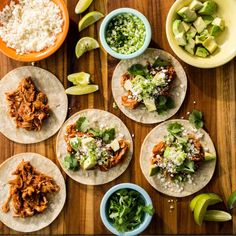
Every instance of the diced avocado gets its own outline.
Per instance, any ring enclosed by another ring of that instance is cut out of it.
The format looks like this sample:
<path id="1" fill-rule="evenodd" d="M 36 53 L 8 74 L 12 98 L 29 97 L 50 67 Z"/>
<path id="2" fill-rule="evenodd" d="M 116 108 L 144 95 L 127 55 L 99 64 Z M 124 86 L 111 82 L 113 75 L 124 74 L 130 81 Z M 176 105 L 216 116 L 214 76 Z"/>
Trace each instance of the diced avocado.
<path id="1" fill-rule="evenodd" d="M 180 9 L 177 13 L 178 15 L 182 17 L 185 22 L 193 22 L 197 17 L 197 15 L 195 11 L 190 10 L 190 8 L 188 7 L 184 7 Z"/>
<path id="2" fill-rule="evenodd" d="M 156 86 L 165 86 L 166 84 L 166 77 L 165 73 L 164 73 L 161 71 L 157 73 L 153 78 L 153 82 L 154 82 Z"/>
<path id="3" fill-rule="evenodd" d="M 216 12 L 217 8 L 217 4 L 213 1 L 207 1 L 205 2 L 204 2 L 202 7 L 198 12 L 198 14 L 203 15 L 212 15 Z"/>
<path id="4" fill-rule="evenodd" d="M 217 26 L 219 26 L 222 31 L 223 31 L 225 26 L 224 22 L 225 21 L 220 18 L 221 17 L 216 17 L 212 22 L 212 25 Z"/>
<path id="5" fill-rule="evenodd" d="M 198 33 L 201 33 L 207 26 L 201 16 L 199 16 L 193 23 L 193 24 L 196 29 Z"/>
<path id="6" fill-rule="evenodd" d="M 156 111 L 156 107 L 155 100 L 154 98 L 147 98 L 143 100 L 145 105 L 149 112 L 154 111 Z"/>
<path id="7" fill-rule="evenodd" d="M 151 165 L 150 168 L 149 172 L 149 176 L 153 176 L 157 174 L 159 172 L 160 168 L 159 167 L 155 165 Z"/>
<path id="8" fill-rule="evenodd" d="M 183 46 L 185 46 L 187 43 L 185 33 L 183 33 L 183 32 L 175 36 L 176 42 L 177 40 L 178 45 Z"/>
<path id="9" fill-rule="evenodd" d="M 216 42 L 212 36 L 208 37 L 203 43 L 203 46 L 212 54 L 217 48 L 218 46 Z"/>
<path id="10" fill-rule="evenodd" d="M 174 35 L 178 35 L 180 33 L 185 32 L 185 30 L 181 22 L 181 20 L 175 20 L 173 23 L 172 29 L 174 34 Z"/>
<path id="11" fill-rule="evenodd" d="M 200 10 L 198 9 L 202 8 L 203 4 L 202 2 L 197 0 L 193 0 L 189 6 L 190 9 L 195 11 L 196 10 Z"/>
<path id="12" fill-rule="evenodd" d="M 206 16 L 202 16 L 202 18 L 206 25 L 207 25 L 211 24 L 214 19 L 215 18 L 209 15 L 204 15 Z"/>
<path id="13" fill-rule="evenodd" d="M 81 139 L 81 141 L 83 146 L 87 145 L 89 143 L 95 139 L 91 137 L 87 137 L 83 139 Z"/>
<path id="14" fill-rule="evenodd" d="M 189 30 L 186 34 L 187 35 L 187 39 L 192 38 L 194 38 L 197 32 L 197 31 L 192 25 Z"/>
<path id="15" fill-rule="evenodd" d="M 181 23 L 186 33 L 190 28 L 191 24 L 189 23 L 187 23 L 183 21 Z"/>
<path id="16" fill-rule="evenodd" d="M 89 158 L 88 156 L 86 160 L 85 158 L 85 160 L 82 164 L 82 168 L 86 170 L 91 169 L 97 164 L 96 157 L 94 156 L 89 156 Z"/>
<path id="17" fill-rule="evenodd" d="M 214 160 L 216 159 L 216 155 L 208 152 L 205 152 L 205 161 L 209 161 Z"/>
<path id="18" fill-rule="evenodd" d="M 124 84 L 124 86 L 125 90 L 130 91 L 131 90 L 133 86 L 131 81 L 130 80 L 126 80 Z"/>
<path id="19" fill-rule="evenodd" d="M 198 47 L 197 48 L 195 55 L 201 57 L 206 58 L 209 54 L 209 52 L 203 47 L 200 46 Z"/>
<path id="20" fill-rule="evenodd" d="M 78 151 L 79 143 L 80 145 L 80 139 L 79 141 L 78 137 L 73 137 L 75 138 L 71 138 L 69 142 L 71 147 L 72 147 L 73 150 Z"/>
<path id="21" fill-rule="evenodd" d="M 191 38 L 188 39 L 188 44 L 184 47 L 186 51 L 193 55 L 194 55 L 195 41 Z"/>
<path id="22" fill-rule="evenodd" d="M 207 37 L 206 35 L 197 35 L 195 38 L 195 43 L 198 44 L 202 44 Z"/>
<path id="23" fill-rule="evenodd" d="M 210 34 L 211 36 L 215 37 L 221 32 L 222 32 L 221 28 L 219 26 L 213 25 L 211 29 Z"/>
<path id="24" fill-rule="evenodd" d="M 120 148 L 119 141 L 116 139 L 115 139 L 111 142 L 110 146 L 113 150 L 115 152 L 119 150 Z"/>
<path id="25" fill-rule="evenodd" d="M 167 146 L 164 152 L 164 158 L 168 158 L 170 155 L 170 153 L 173 147 L 172 148 L 168 146 Z"/>

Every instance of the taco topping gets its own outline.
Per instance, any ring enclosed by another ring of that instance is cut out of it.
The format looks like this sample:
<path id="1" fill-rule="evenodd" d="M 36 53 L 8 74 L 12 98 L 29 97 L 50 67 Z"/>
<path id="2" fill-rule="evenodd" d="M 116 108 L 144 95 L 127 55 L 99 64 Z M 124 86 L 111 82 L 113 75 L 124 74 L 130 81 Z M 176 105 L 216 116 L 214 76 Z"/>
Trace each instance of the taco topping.
<path id="1" fill-rule="evenodd" d="M 37 131 L 41 130 L 44 121 L 49 115 L 49 108 L 47 96 L 42 92 L 37 89 L 30 77 L 29 77 L 22 80 L 19 85 L 17 89 L 13 92 L 6 93 L 6 97 L 9 105 L 9 112 L 10 116 L 14 118 L 17 128 L 23 128 L 29 131 Z"/>
<path id="2" fill-rule="evenodd" d="M 64 137 L 67 144 L 67 148 L 68 154 L 64 159 L 64 164 L 66 168 L 74 171 L 79 169 L 79 167 L 86 170 L 99 168 L 102 171 L 107 171 L 111 168 L 115 166 L 123 160 L 127 151 L 129 147 L 129 143 L 125 139 L 116 137 L 116 132 L 115 128 L 92 128 L 89 124 L 89 120 L 85 117 L 80 117 L 75 123 L 68 126 Z"/>
<path id="3" fill-rule="evenodd" d="M 10 195 L 5 203 L 2 207 L 2 211 L 6 213 L 10 210 L 9 204 L 12 199 L 12 204 L 15 217 L 19 217 L 23 218 L 32 216 L 36 214 L 43 213 L 47 209 L 49 201 L 47 194 L 52 193 L 59 192 L 60 188 L 55 182 L 53 178 L 45 175 L 37 171 L 30 163 L 23 160 L 17 167 L 17 169 L 11 174 L 17 177 L 16 178 L 8 182 L 10 186 Z"/>
<path id="4" fill-rule="evenodd" d="M 192 176 L 198 169 L 203 161 L 208 160 L 207 156 L 210 154 L 205 152 L 202 145 L 200 141 L 203 135 L 200 131 L 194 132 L 191 133 L 184 129 L 183 125 L 177 122 L 174 123 L 170 123 L 167 129 L 168 133 L 165 137 L 163 141 L 161 141 L 154 146 L 152 151 L 153 155 L 151 159 L 151 166 L 149 175 L 152 176 L 158 174 L 158 178 L 160 178 L 162 183 L 174 182 L 177 187 L 179 183 L 187 181 L 191 184 L 193 179 Z M 179 192 L 184 189 L 180 186 Z M 165 187 L 170 187 L 166 185 Z"/>
<path id="5" fill-rule="evenodd" d="M 140 64 L 135 64 L 130 67 L 126 73 L 121 76 L 120 81 L 122 87 L 127 91 L 126 95 L 122 96 L 122 105 L 133 110 L 139 106 L 143 106 L 150 112 L 156 111 L 158 114 L 162 114 L 174 107 L 174 102 L 171 96 L 170 92 L 172 83 L 175 78 L 176 73 L 174 67 L 167 61 L 165 61 L 157 57 L 153 64 L 147 62 L 144 66 Z"/>

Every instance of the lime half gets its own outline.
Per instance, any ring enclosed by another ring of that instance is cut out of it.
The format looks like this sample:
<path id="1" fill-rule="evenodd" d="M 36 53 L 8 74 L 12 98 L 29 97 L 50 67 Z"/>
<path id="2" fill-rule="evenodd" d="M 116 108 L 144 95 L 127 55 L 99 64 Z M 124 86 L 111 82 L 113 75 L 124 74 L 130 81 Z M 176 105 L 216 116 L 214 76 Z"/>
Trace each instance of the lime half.
<path id="1" fill-rule="evenodd" d="M 212 221 L 221 222 L 228 221 L 232 219 L 232 217 L 228 212 L 217 210 L 209 210 L 207 211 L 206 212 L 204 217 L 204 221 Z"/>
<path id="2" fill-rule="evenodd" d="M 94 39 L 90 37 L 84 37 L 80 39 L 76 45 L 75 52 L 77 58 L 78 58 L 84 54 L 86 52 L 94 49 L 99 48 L 99 43 Z"/>
<path id="3" fill-rule="evenodd" d="M 236 191 L 234 191 L 230 196 L 227 202 L 227 206 L 229 210 L 230 208 L 230 210 L 236 207 Z"/>
<path id="4" fill-rule="evenodd" d="M 99 86 L 97 85 L 87 85 L 83 86 L 77 85 L 78 86 L 73 86 L 68 88 L 65 92 L 68 94 L 73 95 L 82 95 L 92 93 L 98 90 L 99 88 Z"/>
<path id="5" fill-rule="evenodd" d="M 85 11 L 90 5 L 93 1 L 94 0 L 79 0 L 75 8 L 75 13 L 78 14 L 79 14 Z"/>
<path id="6" fill-rule="evenodd" d="M 87 85 L 89 84 L 90 74 L 83 72 L 78 72 L 80 73 L 76 73 L 68 75 L 68 77 L 67 77 L 69 81 L 73 83 L 75 85 Z"/>
<path id="7" fill-rule="evenodd" d="M 79 21 L 78 28 L 79 28 L 79 32 L 91 25 L 95 23 L 97 21 L 104 17 L 104 16 L 101 12 L 95 11 L 93 11 L 88 13 Z"/>

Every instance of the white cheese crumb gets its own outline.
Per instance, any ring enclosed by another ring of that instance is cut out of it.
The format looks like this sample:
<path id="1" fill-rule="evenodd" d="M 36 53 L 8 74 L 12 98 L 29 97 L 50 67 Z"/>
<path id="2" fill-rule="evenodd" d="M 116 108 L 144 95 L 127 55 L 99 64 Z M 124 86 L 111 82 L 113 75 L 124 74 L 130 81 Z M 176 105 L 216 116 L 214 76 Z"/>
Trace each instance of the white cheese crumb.
<path id="1" fill-rule="evenodd" d="M 193 101 L 193 104 L 196 104 L 196 101 Z"/>

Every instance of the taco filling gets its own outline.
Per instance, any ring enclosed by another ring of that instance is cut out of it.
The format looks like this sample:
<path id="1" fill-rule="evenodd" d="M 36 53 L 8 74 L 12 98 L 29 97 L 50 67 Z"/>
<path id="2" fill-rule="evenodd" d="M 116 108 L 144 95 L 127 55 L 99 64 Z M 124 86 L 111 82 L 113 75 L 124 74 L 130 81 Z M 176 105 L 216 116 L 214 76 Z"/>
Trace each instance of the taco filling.
<path id="1" fill-rule="evenodd" d="M 199 131 L 193 132 L 186 131 L 182 124 L 176 122 L 174 123 L 170 123 L 167 128 L 168 134 L 165 136 L 163 141 L 161 141 L 154 146 L 152 152 L 151 163 L 149 175 L 151 176 L 158 175 L 158 177 L 166 188 L 170 187 L 169 183 L 175 183 L 179 188 L 179 193 L 184 189 L 179 185 L 187 181 L 191 184 L 193 179 L 192 175 L 196 172 L 204 161 L 215 159 L 215 155 L 205 152 L 200 140 L 204 134 Z"/>
<path id="2" fill-rule="evenodd" d="M 174 108 L 174 102 L 171 96 L 170 92 L 172 85 L 172 83 L 176 76 L 176 72 L 173 66 L 167 61 L 165 61 L 157 57 L 153 64 L 147 62 L 144 66 L 140 64 L 135 64 L 130 67 L 126 73 L 121 76 L 120 81 L 121 85 L 127 92 L 127 94 L 122 96 L 122 105 L 126 107 L 131 109 L 135 109 L 138 107 L 143 107 L 150 112 L 157 112 L 158 114 L 162 114 L 166 112 L 170 109 Z"/>
<path id="3" fill-rule="evenodd" d="M 30 77 L 27 78 L 22 79 L 17 89 L 13 92 L 6 93 L 6 98 L 8 102 L 9 108 L 9 115 L 14 118 L 17 128 L 23 128 L 29 131 L 38 131 L 42 129 L 43 121 L 49 117 L 49 108 L 47 96 L 42 92 L 37 89 Z"/>
<path id="4" fill-rule="evenodd" d="M 128 141 L 122 138 L 123 134 L 116 135 L 116 131 L 115 128 L 92 128 L 89 124 L 89 120 L 85 117 L 81 117 L 73 124 L 67 126 L 66 133 L 64 137 L 67 144 L 67 149 L 68 155 L 64 159 L 64 164 L 66 168 L 75 171 L 81 168 L 85 170 L 94 169 L 98 168 L 102 171 L 107 171 L 111 168 L 122 162 L 129 148 L 129 144 Z"/>

